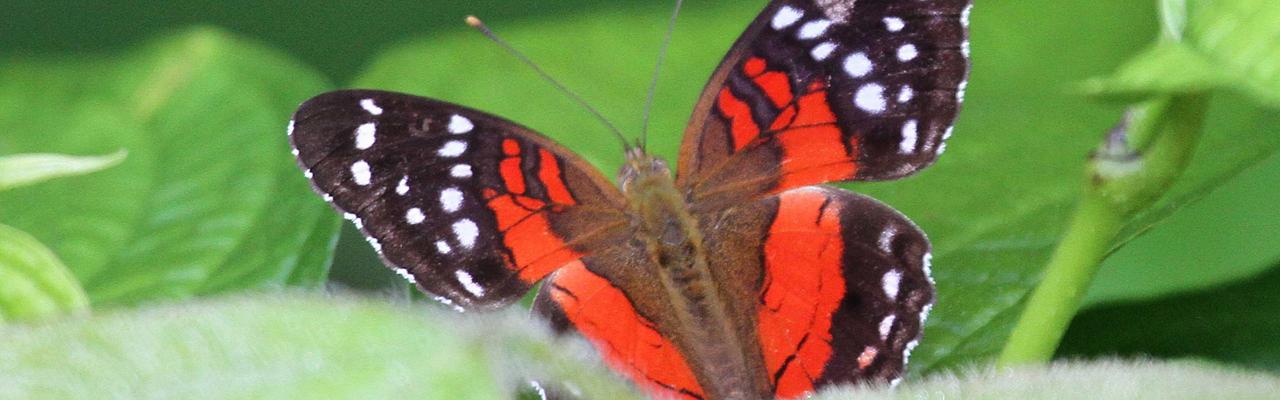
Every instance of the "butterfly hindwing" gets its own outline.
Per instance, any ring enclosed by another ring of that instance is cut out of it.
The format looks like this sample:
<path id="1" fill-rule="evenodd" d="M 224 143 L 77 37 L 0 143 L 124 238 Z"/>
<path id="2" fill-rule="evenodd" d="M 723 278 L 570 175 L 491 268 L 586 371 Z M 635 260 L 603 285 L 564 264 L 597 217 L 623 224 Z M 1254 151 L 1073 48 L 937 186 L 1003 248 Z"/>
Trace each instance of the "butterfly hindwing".
<path id="1" fill-rule="evenodd" d="M 301 165 L 319 193 L 359 226 L 390 267 L 415 281 L 421 288 L 461 307 L 487 307 L 503 305 L 521 297 L 531 286 L 553 270 L 582 256 L 578 243 L 589 242 L 595 235 L 621 223 L 621 194 L 589 164 L 548 139 L 514 123 L 478 111 L 443 102 L 391 92 L 348 90 L 319 95 L 300 106 L 290 126 L 290 137 Z"/>
<path id="2" fill-rule="evenodd" d="M 727 218 L 750 220 L 746 215 L 767 215 L 758 226 L 709 232 L 709 240 L 719 242 L 742 242 L 764 237 L 752 253 L 710 258 L 717 270 L 748 264 L 760 269 L 760 284 L 754 291 L 755 325 L 765 366 L 777 397 L 789 399 L 829 384 L 887 382 L 903 373 L 909 353 L 919 339 L 926 315 L 934 297 L 929 270 L 930 244 L 922 232 L 909 220 L 891 208 L 867 197 L 835 188 L 817 186 L 789 190 L 727 212 Z"/>
<path id="3" fill-rule="evenodd" d="M 942 151 L 961 103 L 968 72 L 967 18 L 970 0 L 873 1 L 869 0 L 779 0 L 772 2 L 740 38 L 713 75 L 696 107 L 681 148 L 679 181 L 694 193 L 694 201 L 711 208 L 727 205 L 727 201 L 813 184 L 854 180 L 887 180 L 906 176 L 932 163 Z"/>

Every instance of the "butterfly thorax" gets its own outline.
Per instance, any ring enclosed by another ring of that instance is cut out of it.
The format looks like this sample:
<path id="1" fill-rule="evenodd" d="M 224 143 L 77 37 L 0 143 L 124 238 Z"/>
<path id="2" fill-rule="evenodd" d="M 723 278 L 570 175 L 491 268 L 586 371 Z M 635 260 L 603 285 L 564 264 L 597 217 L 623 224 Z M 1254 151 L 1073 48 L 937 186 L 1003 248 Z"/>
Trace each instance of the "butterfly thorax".
<path id="1" fill-rule="evenodd" d="M 712 275 L 704 246 L 704 237 L 684 195 L 677 186 L 665 161 L 636 150 L 628 154 L 628 159 L 620 174 L 620 184 L 626 197 L 633 226 L 644 244 L 651 265 L 655 267 L 659 281 L 651 283 L 660 286 L 667 295 L 678 326 L 659 326 L 659 330 L 671 330 L 669 337 L 679 338 L 676 344 L 688 357 L 698 360 L 689 364 L 711 398 L 736 399 L 767 398 L 768 388 L 752 371 L 760 371 L 758 360 L 741 352 L 742 344 L 753 340 L 741 337 L 742 333 L 730 316 L 734 315 Z"/>

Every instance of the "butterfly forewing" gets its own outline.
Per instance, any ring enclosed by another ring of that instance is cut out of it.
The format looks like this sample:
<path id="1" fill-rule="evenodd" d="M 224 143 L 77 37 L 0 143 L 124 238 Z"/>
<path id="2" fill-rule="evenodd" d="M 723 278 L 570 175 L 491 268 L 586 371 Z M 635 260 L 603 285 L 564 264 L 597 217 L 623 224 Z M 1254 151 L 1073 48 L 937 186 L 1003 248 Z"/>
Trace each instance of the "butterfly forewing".
<path id="1" fill-rule="evenodd" d="M 425 290 L 461 307 L 504 305 L 520 297 L 536 282 L 559 266 L 583 256 L 578 245 L 621 223 L 621 195 L 590 165 L 544 137 L 508 121 L 487 114 L 448 103 L 390 92 L 351 90 L 319 95 L 301 106 L 290 125 L 290 135 L 299 163 L 320 193 L 359 227 L 389 265 Z"/>
<path id="2" fill-rule="evenodd" d="M 682 144 L 679 179 L 705 207 L 730 205 L 734 199 L 819 183 L 854 180 L 883 180 L 901 178 L 931 164 L 942 151 L 961 103 L 968 70 L 967 18 L 970 0 L 873 1 L 869 0 L 789 0 L 772 2 L 740 38 L 704 90 Z"/>

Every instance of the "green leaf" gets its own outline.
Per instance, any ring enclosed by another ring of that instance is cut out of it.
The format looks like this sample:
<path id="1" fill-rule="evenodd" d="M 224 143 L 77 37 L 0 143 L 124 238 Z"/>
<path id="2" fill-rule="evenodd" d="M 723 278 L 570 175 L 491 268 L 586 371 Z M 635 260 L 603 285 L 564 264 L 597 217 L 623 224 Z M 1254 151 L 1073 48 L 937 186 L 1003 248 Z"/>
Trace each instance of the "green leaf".
<path id="1" fill-rule="evenodd" d="M 1222 88 L 1235 88 L 1272 107 L 1280 107 L 1280 23 L 1280 3 L 1268 0 L 1166 0 L 1161 3 L 1168 40 L 1164 40 L 1131 61 L 1110 77 L 1087 81 L 1085 90 L 1098 96 L 1130 102 L 1158 94 L 1180 94 Z"/>
<path id="2" fill-rule="evenodd" d="M 0 327 L 0 331 L 0 398 L 96 398 L 100 397 L 237 398 L 360 398 L 483 399 L 510 398 L 514 389 L 527 387 L 529 380 L 569 382 L 590 399 L 636 399 L 625 384 L 617 382 L 586 350 L 585 342 L 554 342 L 548 330 L 521 313 L 461 315 L 434 307 L 393 305 L 385 299 L 363 300 L 345 297 L 327 298 L 316 295 L 293 294 L 222 299 L 143 309 L 27 327 Z"/>
<path id="3" fill-rule="evenodd" d="M 1103 399 L 1252 399 L 1273 398 L 1280 390 L 1280 376 L 1230 369 L 1208 363 L 1185 361 L 1170 362 L 1105 360 L 1098 362 L 1079 362 L 1059 363 L 1048 366 L 999 371 L 988 369 L 967 371 L 957 376 L 942 374 L 921 381 L 907 382 L 896 388 L 867 388 L 834 390 L 815 396 L 814 400 L 857 399 L 1051 399 L 1074 398 Z"/>
<path id="4" fill-rule="evenodd" d="M 116 168 L 93 175 L 69 178 L 0 194 L 0 216 L 48 244 L 80 279 L 94 304 L 118 305 L 293 283 L 313 286 L 323 280 L 329 263 L 338 218 L 312 193 L 291 158 L 284 130 L 292 110 L 303 100 L 328 88 L 315 73 L 275 52 L 215 30 L 194 29 L 147 44 L 121 57 L 19 60 L 0 65 L 0 130 L 17 133 L 0 138 L 0 153 L 52 152 L 73 154 L 98 153 L 127 148 L 131 156 Z"/>
<path id="5" fill-rule="evenodd" d="M 65 314 L 81 313 L 88 311 L 88 300 L 76 279 L 51 251 L 34 238 L 19 230 L 0 224 L 0 323 L 7 321 L 30 321 Z"/>
<path id="6" fill-rule="evenodd" d="M 1165 358 L 1180 357 L 1200 357 L 1280 372 L 1280 317 L 1280 296 L 1276 295 L 1280 282 L 1280 265 L 1254 279 L 1191 293 L 1154 300 L 1096 308 L 1078 315 L 1073 322 L 1059 351 L 1059 355 L 1068 357 L 1124 355 L 1148 355 Z"/>
<path id="7" fill-rule="evenodd" d="M 80 157 L 55 154 L 26 154 L 0 157 L 0 191 L 22 186 L 29 185 L 59 177 L 87 174 L 111 167 L 123 161 L 127 155 L 127 151 L 121 150 L 113 154 L 102 156 L 84 156 Z"/>
<path id="8" fill-rule="evenodd" d="M 897 182 L 862 184 L 851 186 L 900 209 L 928 233 L 935 246 L 934 268 L 939 297 L 920 346 L 912 356 L 913 373 L 933 372 L 986 361 L 1000 350 L 1027 295 L 1060 235 L 1080 190 L 1085 158 L 1121 116 L 1123 108 L 1095 105 L 1068 90 L 1078 81 L 1114 70 L 1121 62 L 1146 46 L 1157 34 L 1156 11 L 1152 2 L 1094 2 L 1082 4 L 1034 0 L 980 3 L 974 10 L 972 40 L 974 68 L 966 106 L 947 154 L 920 175 Z M 606 171 L 615 171 L 623 159 L 619 147 L 600 126 L 530 72 L 480 36 L 462 30 L 393 48 L 373 63 L 356 85 L 404 91 L 458 102 L 502 115 L 530 126 L 575 149 Z M 510 26 L 489 24 L 520 48 L 630 131 L 637 130 L 653 56 L 644 50 L 658 48 L 664 15 L 620 11 L 594 14 L 587 17 Z M 1280 119 L 1240 98 L 1224 96 L 1212 102 L 1206 132 L 1188 170 L 1166 198 L 1128 224 L 1126 237 L 1133 237 L 1280 148 L 1280 137 L 1271 131 Z M 712 68 L 758 9 L 750 6 L 690 4 L 676 33 L 666 72 L 660 83 L 649 149 L 670 160 L 675 155 L 685 119 Z"/>

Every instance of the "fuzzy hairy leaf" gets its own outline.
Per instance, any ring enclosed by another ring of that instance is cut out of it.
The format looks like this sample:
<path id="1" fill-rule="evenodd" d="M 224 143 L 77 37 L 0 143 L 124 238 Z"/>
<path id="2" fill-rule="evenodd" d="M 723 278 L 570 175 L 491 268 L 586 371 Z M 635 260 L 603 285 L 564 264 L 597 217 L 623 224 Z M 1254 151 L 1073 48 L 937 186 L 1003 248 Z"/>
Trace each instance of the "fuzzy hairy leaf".
<path id="1" fill-rule="evenodd" d="M 569 382 L 590 399 L 637 399 L 625 384 L 615 380 L 585 351 L 585 344 L 554 342 L 546 328 L 517 313 L 461 315 L 444 310 L 417 305 L 393 305 L 384 299 L 370 300 L 298 293 L 227 298 L 123 311 L 35 326 L 0 327 L 0 398 L 192 398 L 215 399 L 246 398 L 352 398 L 477 399 L 511 398 L 512 391 L 527 387 L 529 380 Z"/>

